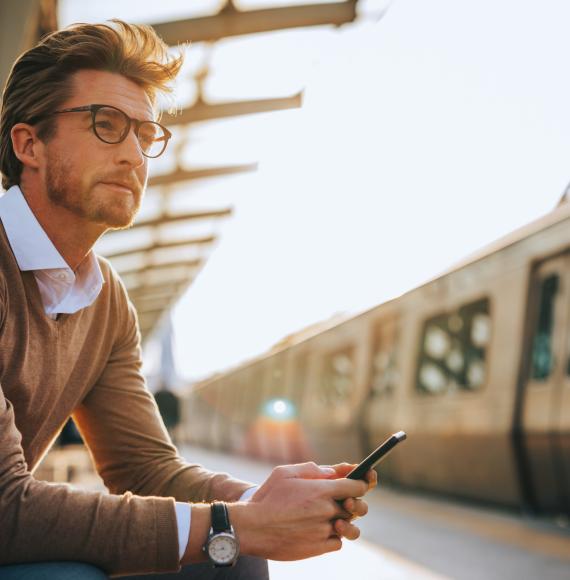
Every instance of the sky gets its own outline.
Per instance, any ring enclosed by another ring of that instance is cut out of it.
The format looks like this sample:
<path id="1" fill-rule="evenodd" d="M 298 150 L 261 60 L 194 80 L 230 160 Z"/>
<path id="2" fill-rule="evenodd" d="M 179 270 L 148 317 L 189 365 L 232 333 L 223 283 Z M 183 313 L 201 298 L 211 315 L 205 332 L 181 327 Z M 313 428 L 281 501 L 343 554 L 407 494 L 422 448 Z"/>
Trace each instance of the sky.
<path id="1" fill-rule="evenodd" d="M 570 181 L 570 77 L 568 73 L 570 4 L 562 0 L 478 0 L 394 0 L 382 19 L 376 18 L 385 2 L 369 2 L 359 22 L 337 29 L 306 30 L 220 41 L 210 55 L 215 66 L 207 89 L 221 99 L 281 96 L 305 89 L 302 109 L 196 127 L 194 160 L 215 163 L 259 161 L 256 174 L 200 186 L 193 197 L 198 205 L 209 199 L 230 199 L 235 215 L 219 228 L 220 238 L 204 269 L 173 311 L 177 368 L 182 377 L 193 379 L 230 367 L 267 350 L 282 337 L 338 313 L 357 313 L 404 292 L 437 275 L 467 255 L 552 209 Z M 190 15 L 182 2 L 156 2 L 152 13 L 137 13 L 136 3 L 122 1 L 90 3 L 62 0 L 62 25 L 74 20 L 95 21 L 115 16 L 147 23 Z M 150 365 L 157 350 L 147 349 Z"/>

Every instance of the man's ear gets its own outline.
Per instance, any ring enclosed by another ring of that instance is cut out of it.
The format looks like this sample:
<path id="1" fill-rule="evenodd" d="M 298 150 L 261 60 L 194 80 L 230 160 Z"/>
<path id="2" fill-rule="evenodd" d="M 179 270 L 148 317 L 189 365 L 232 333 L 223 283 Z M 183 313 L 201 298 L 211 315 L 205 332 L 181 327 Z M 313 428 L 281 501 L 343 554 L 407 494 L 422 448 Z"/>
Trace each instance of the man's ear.
<path id="1" fill-rule="evenodd" d="M 16 123 L 11 130 L 11 136 L 14 153 L 20 162 L 26 167 L 33 169 L 39 169 L 39 159 L 40 151 L 43 145 L 37 136 L 35 128 L 29 124 L 23 123 Z"/>

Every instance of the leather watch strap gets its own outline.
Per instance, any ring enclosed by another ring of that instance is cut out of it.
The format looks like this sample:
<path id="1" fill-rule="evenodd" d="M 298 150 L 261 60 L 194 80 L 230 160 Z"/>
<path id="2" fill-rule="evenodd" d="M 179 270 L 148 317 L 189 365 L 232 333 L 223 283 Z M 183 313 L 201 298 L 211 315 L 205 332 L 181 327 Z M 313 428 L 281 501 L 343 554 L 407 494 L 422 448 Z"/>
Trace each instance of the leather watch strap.
<path id="1" fill-rule="evenodd" d="M 224 502 L 216 501 L 211 504 L 211 521 L 213 532 L 217 533 L 229 531 L 231 528 L 229 520 L 229 516 L 227 506 Z"/>

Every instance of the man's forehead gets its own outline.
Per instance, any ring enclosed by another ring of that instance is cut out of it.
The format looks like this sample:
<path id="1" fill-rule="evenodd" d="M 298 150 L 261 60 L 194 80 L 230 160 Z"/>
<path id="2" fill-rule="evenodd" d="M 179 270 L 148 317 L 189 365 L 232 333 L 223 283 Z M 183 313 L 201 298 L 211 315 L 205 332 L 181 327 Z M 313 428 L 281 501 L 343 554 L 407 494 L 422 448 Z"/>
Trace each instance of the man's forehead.
<path id="1" fill-rule="evenodd" d="M 72 94 L 66 103 L 65 107 L 81 106 L 91 104 L 108 104 L 119 108 L 132 117 L 142 119 L 152 119 L 156 114 L 148 95 L 143 88 L 130 79 L 119 74 L 105 71 L 87 70 L 81 70 L 73 75 L 73 85 Z"/>

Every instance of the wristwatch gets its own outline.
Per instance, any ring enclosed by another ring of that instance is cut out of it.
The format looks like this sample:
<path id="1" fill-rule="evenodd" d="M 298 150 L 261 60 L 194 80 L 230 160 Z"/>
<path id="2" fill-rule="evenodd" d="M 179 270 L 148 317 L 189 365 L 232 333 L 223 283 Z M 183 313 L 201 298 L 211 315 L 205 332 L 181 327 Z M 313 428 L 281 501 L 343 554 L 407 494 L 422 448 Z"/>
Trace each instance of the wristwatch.
<path id="1" fill-rule="evenodd" d="M 203 548 L 209 559 L 215 567 L 228 567 L 232 566 L 236 563 L 239 553 L 239 542 L 230 523 L 227 505 L 223 502 L 216 501 L 211 504 L 211 528 L 206 542 Z"/>

